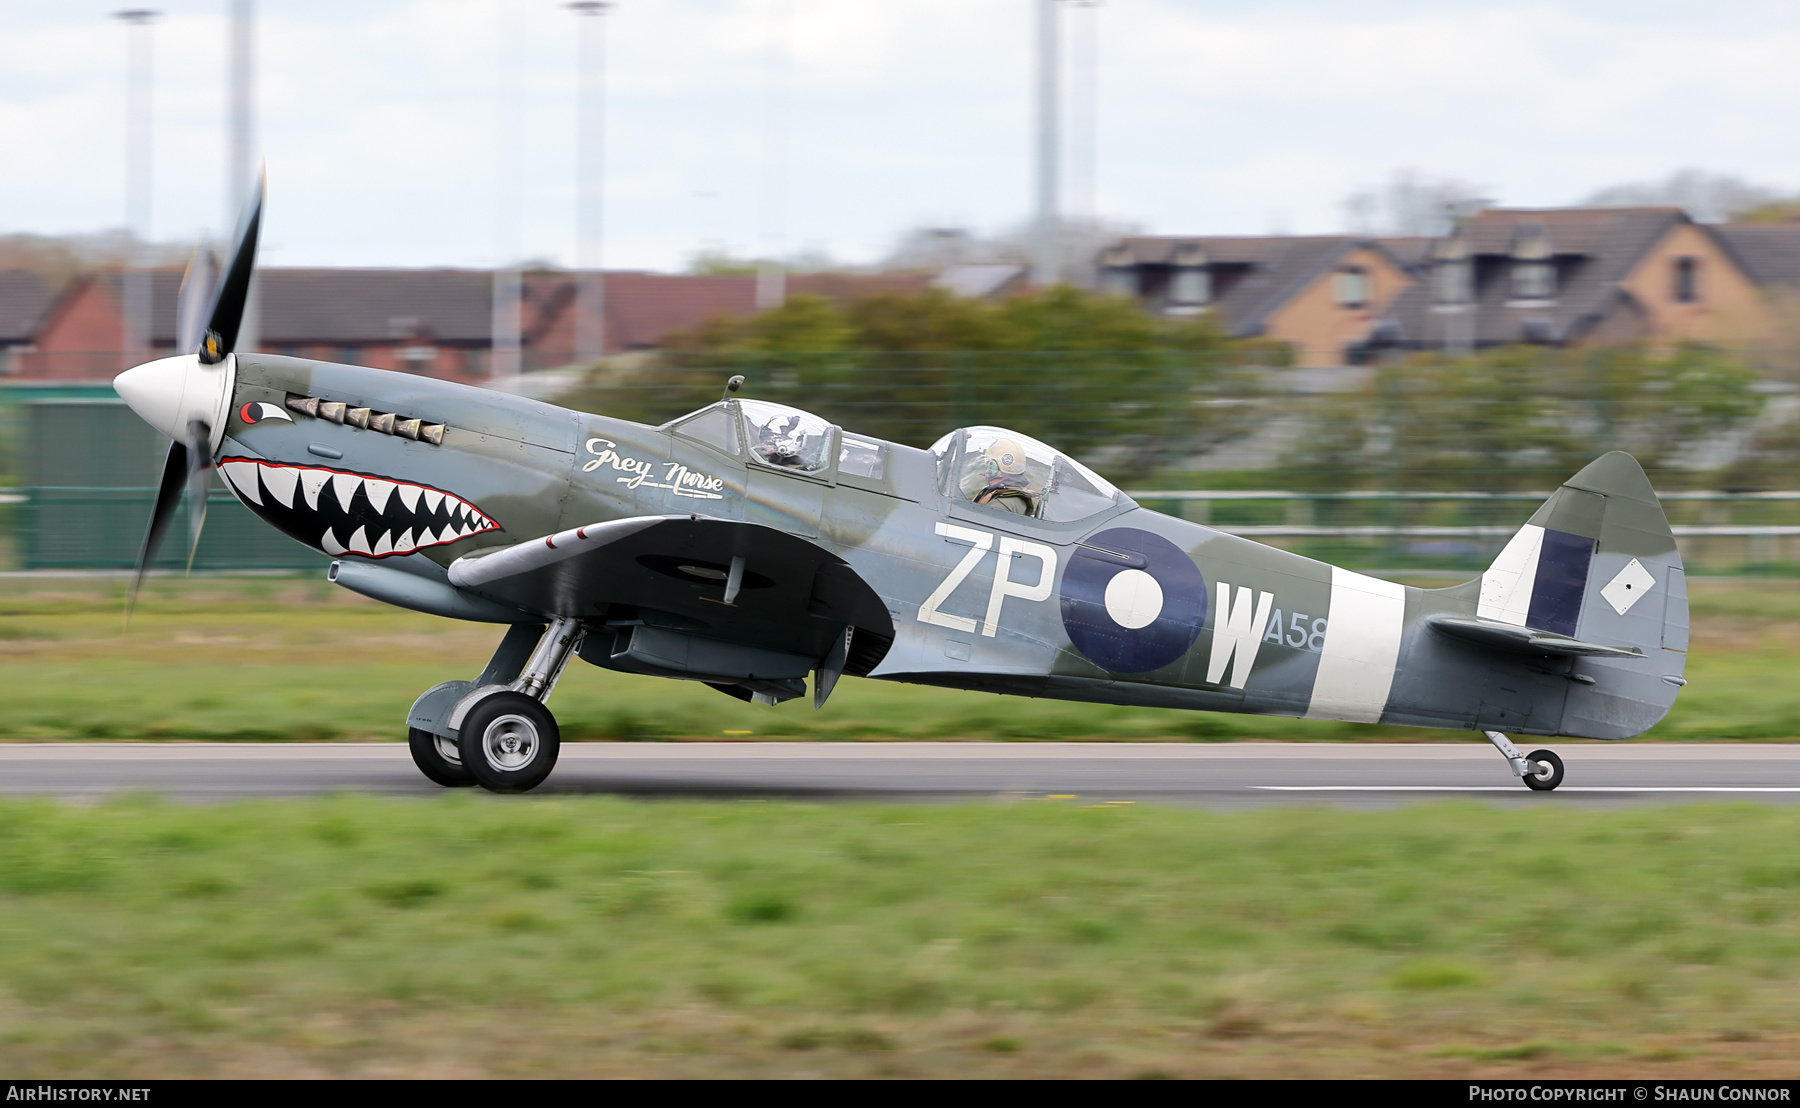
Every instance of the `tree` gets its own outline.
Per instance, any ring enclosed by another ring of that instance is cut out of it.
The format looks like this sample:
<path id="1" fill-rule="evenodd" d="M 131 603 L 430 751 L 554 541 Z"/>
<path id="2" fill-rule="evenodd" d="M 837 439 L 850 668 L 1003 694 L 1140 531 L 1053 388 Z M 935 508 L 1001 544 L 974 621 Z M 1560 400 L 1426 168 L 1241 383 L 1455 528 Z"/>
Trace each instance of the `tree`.
<path id="1" fill-rule="evenodd" d="M 1244 420 L 1224 421 L 1221 409 L 1202 402 L 1220 396 L 1253 397 L 1260 380 L 1240 367 L 1256 360 L 1268 365 L 1276 347 L 1231 339 L 1207 317 L 1165 323 L 1144 314 L 1134 301 L 1062 286 L 994 303 L 957 297 L 941 289 L 883 293 L 843 304 L 817 297 L 795 296 L 781 307 L 743 318 L 719 318 L 668 340 L 655 365 L 631 378 L 597 378 L 570 402 L 634 419 L 660 421 L 711 402 L 731 372 L 749 377 L 749 394 L 806 408 L 854 430 L 924 446 L 955 425 L 998 423 L 1078 454 L 1110 447 L 1111 471 L 1134 476 L 1153 470 L 1200 439 L 1243 432 Z"/>
<path id="2" fill-rule="evenodd" d="M 1485 190 L 1459 179 L 1429 177 L 1413 169 L 1396 170 L 1386 185 L 1359 189 L 1342 202 L 1349 228 L 1353 233 L 1413 236 L 1439 236 L 1447 234 L 1456 218 L 1491 204 L 1482 194 Z"/>
<path id="3" fill-rule="evenodd" d="M 1793 197 L 1783 197 L 1778 190 L 1752 183 L 1728 174 L 1713 174 L 1693 168 L 1674 171 L 1665 180 L 1622 184 L 1602 189 L 1589 195 L 1582 203 L 1586 206 L 1613 207 L 1648 206 L 1675 206 L 1683 209 L 1694 219 L 1703 222 L 1720 222 L 1737 218 L 1740 214 L 1783 202 L 1793 204 Z"/>
<path id="4" fill-rule="evenodd" d="M 1701 443 L 1729 434 L 1757 413 L 1762 403 L 1754 374 L 1735 357 L 1697 346 L 1687 346 L 1656 356 L 1637 348 L 1559 349 L 1508 346 L 1457 359 L 1428 356 L 1376 369 L 1365 387 L 1317 401 L 1300 445 L 1286 461 L 1293 483 L 1314 488 L 1380 487 L 1401 490 L 1464 490 L 1511 491 L 1552 488 L 1604 450 L 1627 449 L 1650 471 L 1675 469 Z"/>

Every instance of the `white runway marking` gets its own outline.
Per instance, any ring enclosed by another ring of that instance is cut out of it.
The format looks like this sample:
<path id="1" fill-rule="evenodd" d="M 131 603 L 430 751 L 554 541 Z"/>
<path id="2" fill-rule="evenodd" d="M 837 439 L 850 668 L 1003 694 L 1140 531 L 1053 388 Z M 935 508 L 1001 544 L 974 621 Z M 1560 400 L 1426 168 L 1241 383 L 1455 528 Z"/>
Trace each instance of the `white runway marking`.
<path id="1" fill-rule="evenodd" d="M 1351 785 L 1253 785 L 1249 788 L 1270 791 L 1337 792 L 1516 792 L 1523 786 Z M 1555 792 L 1622 793 L 1800 793 L 1800 787 L 1670 786 L 1560 786 Z"/>

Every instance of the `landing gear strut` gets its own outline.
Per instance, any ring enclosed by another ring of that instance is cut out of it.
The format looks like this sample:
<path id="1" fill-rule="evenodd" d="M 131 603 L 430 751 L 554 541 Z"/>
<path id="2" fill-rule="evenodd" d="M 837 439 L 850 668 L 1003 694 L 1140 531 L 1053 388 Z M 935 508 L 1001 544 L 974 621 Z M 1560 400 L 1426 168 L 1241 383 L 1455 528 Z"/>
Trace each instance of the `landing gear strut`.
<path id="1" fill-rule="evenodd" d="M 560 734 L 554 717 L 544 705 L 586 630 L 578 619 L 553 620 L 549 626 L 521 624 L 510 629 L 482 674 L 473 682 L 447 682 L 425 692 L 409 712 L 409 746 L 416 764 L 430 780 L 449 787 L 477 784 L 493 792 L 526 792 L 541 783 L 555 766 L 560 748 Z"/>
<path id="2" fill-rule="evenodd" d="M 1503 733 L 1495 731 L 1483 731 L 1485 736 L 1507 760 L 1515 776 L 1520 777 L 1526 786 L 1535 791 L 1552 791 L 1562 783 L 1564 776 L 1564 766 L 1559 756 L 1547 749 L 1534 750 L 1529 755 L 1522 755 Z"/>

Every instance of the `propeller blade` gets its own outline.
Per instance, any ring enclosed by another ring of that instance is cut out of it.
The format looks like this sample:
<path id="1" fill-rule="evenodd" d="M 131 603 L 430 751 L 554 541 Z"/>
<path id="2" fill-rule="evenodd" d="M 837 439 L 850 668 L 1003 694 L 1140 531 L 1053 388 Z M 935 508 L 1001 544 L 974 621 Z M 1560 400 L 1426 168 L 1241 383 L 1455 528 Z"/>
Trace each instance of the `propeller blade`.
<path id="1" fill-rule="evenodd" d="M 187 572 L 191 573 L 191 569 L 205 523 L 212 465 L 210 455 L 211 428 L 205 421 L 195 420 L 188 424 L 185 446 L 187 457 L 187 486 L 189 494 L 190 549 L 187 560 Z"/>
<path id="2" fill-rule="evenodd" d="M 165 463 L 157 496 L 136 567 L 128 598 L 126 617 L 127 626 L 148 567 L 172 519 L 189 471 L 188 449 L 182 442 L 176 441 L 171 444 Z"/>
<path id="3" fill-rule="evenodd" d="M 253 272 L 266 184 L 266 174 L 259 178 L 257 191 L 238 231 L 199 349 L 200 360 L 206 364 L 216 364 L 234 352 L 247 304 Z"/>
<path id="4" fill-rule="evenodd" d="M 210 246 L 202 239 L 197 242 L 182 281 L 178 297 L 177 353 L 189 353 L 197 351 L 202 340 L 208 313 L 211 309 L 217 280 L 218 261 Z"/>

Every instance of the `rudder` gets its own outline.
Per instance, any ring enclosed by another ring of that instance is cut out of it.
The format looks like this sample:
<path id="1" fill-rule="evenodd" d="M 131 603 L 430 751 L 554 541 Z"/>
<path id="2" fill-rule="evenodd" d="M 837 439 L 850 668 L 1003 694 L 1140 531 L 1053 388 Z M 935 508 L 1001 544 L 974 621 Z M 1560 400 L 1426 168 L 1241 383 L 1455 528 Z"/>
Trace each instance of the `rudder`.
<path id="1" fill-rule="evenodd" d="M 1478 618 L 1592 643 L 1641 651 L 1641 657 L 1581 657 L 1572 665 L 1572 686 L 1563 711 L 1561 734 L 1604 739 L 1630 738 L 1651 727 L 1667 713 L 1683 683 L 1688 620 L 1684 571 L 1672 532 L 1647 476 L 1632 456 L 1616 450 L 1595 460 L 1563 484 L 1514 536 L 1481 579 Z"/>

